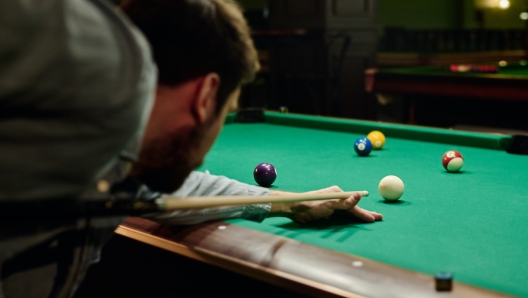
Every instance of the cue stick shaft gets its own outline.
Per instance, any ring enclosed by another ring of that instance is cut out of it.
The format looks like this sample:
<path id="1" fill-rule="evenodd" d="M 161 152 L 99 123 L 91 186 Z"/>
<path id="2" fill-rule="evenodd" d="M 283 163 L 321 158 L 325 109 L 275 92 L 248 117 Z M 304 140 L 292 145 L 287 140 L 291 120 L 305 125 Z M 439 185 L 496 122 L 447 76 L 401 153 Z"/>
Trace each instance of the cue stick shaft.
<path id="1" fill-rule="evenodd" d="M 0 221 L 24 218 L 39 219 L 64 217 L 62 218 L 77 218 L 87 216 L 95 217 L 117 215 L 138 215 L 156 212 L 162 212 L 181 209 L 192 209 L 225 206 L 236 206 L 263 203 L 283 203 L 304 201 L 338 199 L 350 197 L 353 193 L 358 193 L 362 196 L 368 196 L 368 191 L 355 191 L 353 192 L 319 193 L 308 193 L 260 196 L 226 196 L 194 197 L 179 198 L 173 197 L 163 197 L 153 200 L 142 200 L 133 196 L 113 197 L 106 200 L 78 201 L 65 199 L 51 200 L 17 201 L 0 202 Z"/>
<path id="2" fill-rule="evenodd" d="M 158 205 L 162 211 L 168 211 L 182 209 L 194 209 L 214 207 L 224 206 L 245 205 L 265 203 L 284 203 L 304 201 L 324 200 L 348 198 L 355 193 L 360 193 L 361 197 L 368 196 L 368 191 L 354 191 L 350 192 L 320 193 L 311 193 L 289 194 L 279 195 L 257 196 L 223 196 L 201 197 L 188 197 L 184 198 L 164 197 L 156 200 Z"/>

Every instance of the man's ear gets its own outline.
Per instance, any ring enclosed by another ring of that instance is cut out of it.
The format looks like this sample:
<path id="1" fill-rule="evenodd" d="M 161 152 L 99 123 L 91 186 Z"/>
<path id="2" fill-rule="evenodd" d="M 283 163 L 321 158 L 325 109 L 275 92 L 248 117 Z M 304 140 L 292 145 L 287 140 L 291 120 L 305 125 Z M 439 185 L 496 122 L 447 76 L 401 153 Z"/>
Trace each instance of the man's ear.
<path id="1" fill-rule="evenodd" d="M 192 106 L 193 111 L 196 116 L 196 120 L 200 123 L 204 123 L 208 120 L 215 115 L 215 113 L 217 102 L 217 94 L 220 83 L 220 78 L 218 74 L 214 73 L 210 73 L 203 77 L 201 82 L 198 86 L 194 102 Z"/>

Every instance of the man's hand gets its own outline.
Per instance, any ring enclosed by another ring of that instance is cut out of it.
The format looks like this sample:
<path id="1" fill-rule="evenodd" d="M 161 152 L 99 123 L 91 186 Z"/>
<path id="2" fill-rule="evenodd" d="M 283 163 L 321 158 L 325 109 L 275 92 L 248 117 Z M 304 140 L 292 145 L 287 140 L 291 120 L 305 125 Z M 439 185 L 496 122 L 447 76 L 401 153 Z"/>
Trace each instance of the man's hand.
<path id="1" fill-rule="evenodd" d="M 382 220 L 382 214 L 363 209 L 357 206 L 361 198 L 360 193 L 356 193 L 348 198 L 341 199 L 314 201 L 287 203 L 277 203 L 272 204 L 269 217 L 280 216 L 287 217 L 298 223 L 307 223 L 331 217 L 335 211 L 343 211 L 357 218 L 367 222 L 372 222 Z M 343 192 L 337 185 L 323 189 L 309 192 L 306 193 L 318 193 L 339 192 Z M 272 195 L 279 195 L 284 194 L 287 192 L 271 191 Z"/>

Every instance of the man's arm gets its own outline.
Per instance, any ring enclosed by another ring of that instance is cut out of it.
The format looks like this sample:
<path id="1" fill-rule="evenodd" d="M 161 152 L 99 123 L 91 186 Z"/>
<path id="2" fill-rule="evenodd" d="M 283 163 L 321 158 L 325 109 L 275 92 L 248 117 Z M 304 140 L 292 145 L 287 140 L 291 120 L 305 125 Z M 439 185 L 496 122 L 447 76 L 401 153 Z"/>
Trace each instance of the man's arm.
<path id="1" fill-rule="evenodd" d="M 259 204 L 244 206 L 232 206 L 212 208 L 181 210 L 165 213 L 159 213 L 146 215 L 148 218 L 168 224 L 195 224 L 211 220 L 234 218 L 243 218 L 259 222 L 266 217 L 287 217 L 298 223 L 305 223 L 327 218 L 333 215 L 335 211 L 343 211 L 352 216 L 368 222 L 382 219 L 382 215 L 362 209 L 357 204 L 361 198 L 358 194 L 345 199 L 320 201 L 288 203 L 266 204 Z M 271 191 L 265 188 L 254 186 L 221 176 L 210 175 L 209 173 L 193 172 L 187 179 L 179 190 L 170 195 L 179 197 L 198 196 L 243 195 L 279 195 L 288 194 L 288 192 L 278 191 Z M 337 185 L 328 188 L 310 192 L 343 192 Z"/>
<path id="2" fill-rule="evenodd" d="M 211 220 L 225 219 L 230 218 L 242 218 L 259 222 L 268 216 L 272 204 L 255 204 L 246 206 L 231 206 L 210 208 L 196 209 L 180 210 L 164 213 L 158 213 L 145 215 L 145 217 L 168 224 L 183 225 L 195 224 Z M 205 173 L 194 171 L 189 176 L 180 188 L 169 196 L 183 197 L 194 196 L 212 196 L 235 195 L 271 195 L 268 189 L 247 184 L 222 176 L 211 175 L 207 171 Z"/>

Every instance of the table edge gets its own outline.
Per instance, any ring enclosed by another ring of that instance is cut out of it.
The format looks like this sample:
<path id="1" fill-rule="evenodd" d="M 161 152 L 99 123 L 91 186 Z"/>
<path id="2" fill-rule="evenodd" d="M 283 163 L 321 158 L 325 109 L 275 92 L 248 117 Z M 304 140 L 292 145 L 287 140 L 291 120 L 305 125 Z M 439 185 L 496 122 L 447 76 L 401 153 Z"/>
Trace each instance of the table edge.
<path id="1" fill-rule="evenodd" d="M 130 217 L 115 230 L 117 234 L 206 263 L 224 268 L 281 287 L 311 296 L 354 297 L 469 297 L 511 297 L 505 294 L 453 281 L 453 292 L 435 292 L 434 287 L 434 280 L 432 276 L 386 264 L 354 255 L 337 252 L 307 244 L 298 241 L 224 222 L 209 222 L 192 226 L 169 227 L 143 218 Z M 293 268 L 292 263 L 308 264 L 311 270 Z M 355 261 L 361 261 L 364 265 L 359 269 L 350 265 Z M 338 278 L 328 279 L 337 273 Z M 239 249 L 245 246 L 252 249 Z M 309 257 L 317 254 L 317 258 Z M 324 262 L 318 262 L 322 258 Z"/>

